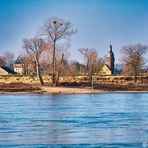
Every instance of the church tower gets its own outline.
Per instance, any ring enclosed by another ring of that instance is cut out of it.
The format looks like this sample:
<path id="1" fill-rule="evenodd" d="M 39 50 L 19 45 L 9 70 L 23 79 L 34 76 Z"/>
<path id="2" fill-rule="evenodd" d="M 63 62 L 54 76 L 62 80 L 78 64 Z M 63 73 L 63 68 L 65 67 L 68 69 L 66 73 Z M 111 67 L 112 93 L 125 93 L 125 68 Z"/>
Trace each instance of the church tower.
<path id="1" fill-rule="evenodd" d="M 115 61 L 114 54 L 112 50 L 112 46 L 111 44 L 108 50 L 107 59 L 106 63 L 110 69 L 112 74 L 114 74 L 114 65 Z"/>

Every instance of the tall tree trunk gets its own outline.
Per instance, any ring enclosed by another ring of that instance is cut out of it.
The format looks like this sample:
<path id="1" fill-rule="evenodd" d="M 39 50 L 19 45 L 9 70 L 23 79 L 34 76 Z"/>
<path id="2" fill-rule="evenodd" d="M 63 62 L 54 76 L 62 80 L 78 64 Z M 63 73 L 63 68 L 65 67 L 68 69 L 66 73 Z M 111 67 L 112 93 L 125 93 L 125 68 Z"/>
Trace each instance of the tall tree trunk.
<path id="1" fill-rule="evenodd" d="M 62 65 L 64 57 L 64 56 L 63 52 L 62 54 L 59 67 L 57 75 L 57 77 L 56 81 L 55 86 L 57 86 L 59 81 L 61 70 Z"/>
<path id="2" fill-rule="evenodd" d="M 36 58 L 36 67 L 37 77 L 39 80 L 41 86 L 45 85 L 44 84 L 43 80 L 40 73 L 40 68 L 38 60 Z"/>
<path id="3" fill-rule="evenodd" d="M 55 45 L 56 41 L 54 41 L 53 44 L 53 57 L 52 61 L 53 59 L 52 64 L 53 68 L 52 66 L 53 70 L 52 68 L 53 72 L 52 70 L 52 86 L 55 87 L 56 86 L 55 75 L 56 70 L 55 69 L 56 65 L 55 60 L 55 49 L 56 51 L 55 47 L 56 49 Z"/>
<path id="4" fill-rule="evenodd" d="M 137 75 L 135 75 L 134 77 L 134 81 L 136 84 L 137 80 Z"/>
<path id="5" fill-rule="evenodd" d="M 91 66 L 91 71 L 89 77 L 90 82 L 89 82 L 91 86 L 92 84 L 93 79 L 92 79 L 94 72 L 94 61 L 93 64 Z"/>
<path id="6" fill-rule="evenodd" d="M 29 75 L 29 65 L 27 63 L 25 66 L 25 74 L 28 75 Z"/>
<path id="7" fill-rule="evenodd" d="M 135 66 L 134 71 L 134 81 L 136 84 L 137 80 L 137 76 L 138 76 L 137 72 L 137 68 Z"/>

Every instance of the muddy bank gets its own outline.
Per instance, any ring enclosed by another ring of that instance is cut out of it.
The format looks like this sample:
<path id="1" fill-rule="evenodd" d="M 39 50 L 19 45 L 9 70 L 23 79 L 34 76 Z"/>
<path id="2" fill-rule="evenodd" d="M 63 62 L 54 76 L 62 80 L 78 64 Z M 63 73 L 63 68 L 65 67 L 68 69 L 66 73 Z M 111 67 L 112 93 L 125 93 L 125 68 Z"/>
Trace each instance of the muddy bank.
<path id="1" fill-rule="evenodd" d="M 0 84 L 0 94 L 7 94 L 11 93 L 9 94 L 18 93 L 18 94 L 21 93 L 43 93 L 43 92 L 39 86 L 35 85 L 26 84 L 20 83 L 11 83 L 9 84 Z"/>

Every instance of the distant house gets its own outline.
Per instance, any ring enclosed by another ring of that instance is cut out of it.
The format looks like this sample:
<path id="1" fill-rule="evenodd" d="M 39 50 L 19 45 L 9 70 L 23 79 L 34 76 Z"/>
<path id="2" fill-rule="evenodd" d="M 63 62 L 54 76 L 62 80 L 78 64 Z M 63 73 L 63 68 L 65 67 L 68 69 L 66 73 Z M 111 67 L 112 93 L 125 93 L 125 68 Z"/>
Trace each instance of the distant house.
<path id="1" fill-rule="evenodd" d="M 0 75 L 5 75 L 12 74 L 16 74 L 14 71 L 7 67 L 1 66 L 0 67 Z"/>
<path id="2" fill-rule="evenodd" d="M 22 62 L 21 62 L 20 58 L 17 58 L 17 59 L 13 65 L 13 67 L 14 71 L 18 74 L 23 74 L 24 71 Z"/>
<path id="3" fill-rule="evenodd" d="M 106 63 L 102 68 L 100 72 L 100 74 L 105 75 L 111 75 L 112 73 L 112 72 L 108 65 Z"/>

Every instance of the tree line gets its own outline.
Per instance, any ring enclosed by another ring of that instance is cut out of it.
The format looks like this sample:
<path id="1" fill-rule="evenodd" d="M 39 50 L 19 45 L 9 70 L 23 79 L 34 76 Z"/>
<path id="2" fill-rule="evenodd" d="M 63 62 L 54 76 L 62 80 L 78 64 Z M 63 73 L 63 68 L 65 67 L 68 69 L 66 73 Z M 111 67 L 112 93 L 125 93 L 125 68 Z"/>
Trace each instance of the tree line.
<path id="1" fill-rule="evenodd" d="M 19 55 L 19 58 L 23 66 L 25 76 L 26 75 L 36 75 L 41 85 L 45 85 L 42 78 L 43 75 L 49 75 L 52 79 L 52 86 L 54 87 L 58 85 L 59 80 L 61 76 L 72 76 L 75 82 L 75 77 L 81 73 L 88 74 L 90 83 L 94 74 L 99 72 L 105 63 L 106 59 L 105 57 L 102 58 L 98 56 L 97 50 L 93 48 L 81 48 L 77 50 L 83 55 L 84 62 L 85 63 L 81 64 L 77 61 L 68 61 L 68 50 L 70 46 L 70 40 L 71 36 L 77 33 L 77 29 L 73 29 L 73 26 L 71 22 L 57 17 L 53 17 L 46 20 L 40 29 L 35 37 L 31 38 L 26 38 L 22 40 L 23 54 Z M 121 52 L 123 56 L 122 61 L 124 65 L 123 72 L 126 75 L 135 76 L 135 81 L 138 75 L 142 73 L 142 68 L 145 64 L 144 56 L 148 48 L 148 45 L 137 44 L 132 45 L 128 45 L 121 48 Z M 7 66 L 11 68 L 14 61 L 14 54 L 10 52 L 6 52 L 3 56 L 0 56 L 0 65 Z"/>

